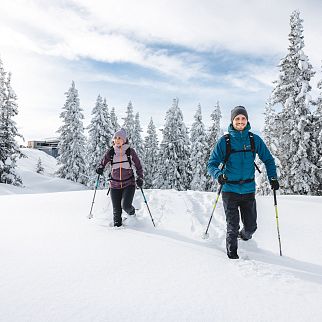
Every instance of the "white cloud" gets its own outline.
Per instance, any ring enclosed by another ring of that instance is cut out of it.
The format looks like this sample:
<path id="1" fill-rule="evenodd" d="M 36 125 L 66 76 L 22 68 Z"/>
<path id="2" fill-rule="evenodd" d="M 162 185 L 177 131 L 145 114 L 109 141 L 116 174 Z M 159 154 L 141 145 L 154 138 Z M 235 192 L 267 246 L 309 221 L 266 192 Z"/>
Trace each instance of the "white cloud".
<path id="1" fill-rule="evenodd" d="M 161 113 L 171 104 L 172 96 L 180 96 L 185 103 L 193 97 L 194 101 L 186 105 L 191 111 L 200 102 L 205 110 L 219 100 L 229 107 L 244 100 L 250 104 L 253 98 L 255 107 L 261 98 L 263 105 L 266 97 L 259 96 L 269 94 L 269 89 L 278 72 L 276 66 L 288 49 L 289 17 L 291 11 L 298 8 L 304 21 L 305 51 L 317 71 L 320 67 L 322 56 L 320 13 L 322 8 L 320 1 L 278 0 L 265 1 L 245 0 L 220 1 L 216 0 L 164 0 L 160 1 L 142 0 L 138 1 L 122 0 L 62 0 L 56 1 L 34 0 L 12 0 L 1 3 L 0 38 L 0 53 L 6 69 L 13 72 L 13 84 L 19 98 L 20 111 L 19 116 L 23 130 L 28 133 L 26 137 L 57 129 L 59 125 L 58 114 L 64 102 L 64 94 L 73 78 L 81 88 L 80 95 L 88 116 L 99 89 L 111 96 L 115 105 L 125 106 L 129 100 L 135 98 L 144 111 L 148 111 L 153 99 L 158 99 L 153 106 Z M 98 72 L 84 63 L 84 58 L 109 63 L 129 63 L 154 71 L 143 76 L 113 74 L 112 70 Z M 219 73 L 209 68 L 213 59 L 228 52 L 249 57 L 247 63 L 237 60 L 233 71 Z M 252 61 L 252 57 L 277 57 L 272 66 Z M 41 122 L 41 129 L 32 125 L 33 120 Z M 137 88 L 141 95 L 134 93 Z M 117 92 L 117 84 L 121 89 Z"/>
<path id="2" fill-rule="evenodd" d="M 16 2 L 12 2 L 4 8 L 7 16 L 15 18 L 5 20 L 11 27 L 0 26 L 0 34 L 5 46 L 13 46 L 28 50 L 38 54 L 57 56 L 72 60 L 76 59 L 85 58 L 111 63 L 120 62 L 126 62 L 135 64 L 158 71 L 169 76 L 188 79 L 193 77 L 205 75 L 200 62 L 195 62 L 194 55 L 176 56 L 169 55 L 165 50 L 155 50 L 148 47 L 144 44 L 112 30 L 98 30 L 95 16 L 90 21 L 88 16 L 84 17 L 69 8 L 52 7 L 48 8 L 37 5 L 36 2 L 24 9 L 23 12 L 18 10 L 19 6 Z M 14 12 L 18 12 L 18 14 L 13 15 Z"/>

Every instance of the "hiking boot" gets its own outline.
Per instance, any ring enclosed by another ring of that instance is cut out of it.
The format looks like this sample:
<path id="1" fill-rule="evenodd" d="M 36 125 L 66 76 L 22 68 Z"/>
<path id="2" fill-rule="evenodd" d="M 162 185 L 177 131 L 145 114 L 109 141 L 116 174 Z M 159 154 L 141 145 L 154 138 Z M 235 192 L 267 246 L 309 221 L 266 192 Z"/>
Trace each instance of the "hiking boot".
<path id="1" fill-rule="evenodd" d="M 247 237 L 243 235 L 242 231 L 241 230 L 238 234 L 238 238 L 244 240 L 242 241 L 246 241 L 250 239 L 252 237 L 248 238 Z"/>
<path id="2" fill-rule="evenodd" d="M 238 252 L 227 252 L 227 255 L 229 259 L 239 259 L 239 257 L 237 253 Z"/>

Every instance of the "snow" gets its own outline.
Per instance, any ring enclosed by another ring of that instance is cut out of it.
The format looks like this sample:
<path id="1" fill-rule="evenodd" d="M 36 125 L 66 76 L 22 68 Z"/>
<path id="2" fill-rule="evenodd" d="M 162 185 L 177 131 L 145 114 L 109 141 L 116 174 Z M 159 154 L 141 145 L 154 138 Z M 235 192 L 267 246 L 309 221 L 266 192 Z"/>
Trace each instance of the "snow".
<path id="1" fill-rule="evenodd" d="M 22 179 L 23 183 L 23 187 L 17 187 L 0 183 L 0 195 L 5 194 L 17 194 L 54 192 L 82 190 L 86 189 L 83 185 L 70 181 L 54 177 L 54 173 L 58 170 L 57 161 L 56 159 L 42 151 L 36 149 L 22 148 L 21 151 L 27 158 L 22 158 L 17 161 L 17 173 Z M 36 173 L 37 163 L 40 157 L 45 173 L 41 174 Z"/>
<path id="2" fill-rule="evenodd" d="M 29 186 L 28 194 L 6 193 L 4 185 L 0 185 L 0 259 L 0 321 L 154 321 L 322 321 L 322 246 L 320 233 L 322 224 L 322 197 L 278 196 L 279 219 L 283 256 L 279 256 L 273 197 L 257 197 L 258 219 L 258 229 L 252 240 L 239 242 L 239 260 L 229 260 L 225 253 L 225 219 L 221 199 L 218 204 L 209 230 L 210 238 L 205 241 L 201 238 L 210 216 L 215 198 L 215 193 L 191 191 L 159 190 L 145 190 L 145 194 L 157 227 L 153 226 L 141 193 L 138 189 L 133 200 L 139 217 L 122 230 L 109 227 L 112 217 L 111 201 L 106 195 L 106 190 L 98 190 L 93 209 L 94 219 L 87 219 L 93 196 L 93 190 L 75 191 L 65 191 L 66 183 L 61 192 L 47 193 L 38 186 Z M 48 185 L 58 186 L 57 182 L 47 181 Z M 48 168 L 45 160 L 43 166 Z"/>

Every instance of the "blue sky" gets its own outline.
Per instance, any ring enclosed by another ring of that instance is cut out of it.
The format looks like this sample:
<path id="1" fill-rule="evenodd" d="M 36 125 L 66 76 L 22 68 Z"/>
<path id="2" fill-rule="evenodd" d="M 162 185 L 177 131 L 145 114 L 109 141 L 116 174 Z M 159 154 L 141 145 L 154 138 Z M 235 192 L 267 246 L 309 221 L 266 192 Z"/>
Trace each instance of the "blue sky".
<path id="1" fill-rule="evenodd" d="M 278 62 L 287 53 L 290 13 L 298 8 L 304 21 L 305 51 L 317 73 L 312 82 L 313 89 L 321 76 L 322 45 L 321 41 L 322 27 L 320 20 L 322 5 L 319 1 L 277 1 L 233 0 L 229 1 L 207 0 L 150 1 L 78 0 L 45 1 L 41 0 L 13 0 L 2 3 L 0 25 L 0 54 L 6 70 L 12 72 L 12 82 L 19 99 L 19 114 L 16 120 L 25 140 L 40 139 L 54 136 L 61 123 L 59 116 L 65 101 L 65 94 L 73 79 L 79 92 L 81 105 L 84 110 L 85 119 L 84 126 L 89 124 L 91 111 L 99 94 L 106 98 L 109 107 L 115 107 L 119 118 L 124 116 L 127 104 L 131 99 L 135 112 L 140 112 L 141 126 L 146 127 L 151 116 L 158 127 L 163 126 L 166 110 L 172 105 L 172 99 L 177 97 L 187 125 L 191 125 L 197 105 L 201 104 L 204 121 L 208 127 L 213 106 L 219 101 L 223 113 L 222 127 L 226 128 L 229 121 L 230 111 L 235 105 L 244 105 L 248 110 L 252 127 L 258 132 L 263 125 L 263 115 L 265 103 L 272 89 L 272 81 L 278 78 Z"/>

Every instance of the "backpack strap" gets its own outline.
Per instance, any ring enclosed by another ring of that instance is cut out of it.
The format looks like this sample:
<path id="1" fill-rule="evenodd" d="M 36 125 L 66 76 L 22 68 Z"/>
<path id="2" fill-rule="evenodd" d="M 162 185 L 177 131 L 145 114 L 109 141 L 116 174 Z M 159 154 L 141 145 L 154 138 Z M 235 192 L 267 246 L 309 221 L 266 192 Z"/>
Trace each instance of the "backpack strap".
<path id="1" fill-rule="evenodd" d="M 113 165 L 113 159 L 115 154 L 114 147 L 112 146 L 109 151 L 109 154 L 111 166 Z"/>
<path id="2" fill-rule="evenodd" d="M 252 132 L 249 132 L 249 135 L 251 147 L 252 154 L 253 152 L 254 159 L 256 158 L 255 146 L 254 135 Z M 260 174 L 261 172 L 261 171 L 255 162 L 254 160 L 254 163 L 255 167 Z"/>
<path id="3" fill-rule="evenodd" d="M 132 170 L 132 166 L 131 153 L 131 148 L 130 147 L 125 151 L 126 153 L 129 164 Z"/>
<path id="4" fill-rule="evenodd" d="M 228 133 L 224 135 L 225 140 L 226 144 L 226 153 L 222 167 L 222 169 L 224 168 L 228 160 L 231 153 L 231 147 L 230 138 L 230 134 Z"/>
<path id="5" fill-rule="evenodd" d="M 254 134 L 251 132 L 249 132 L 249 136 L 251 148 L 251 152 L 253 153 L 255 159 L 256 154 L 255 151 L 255 149 Z"/>

